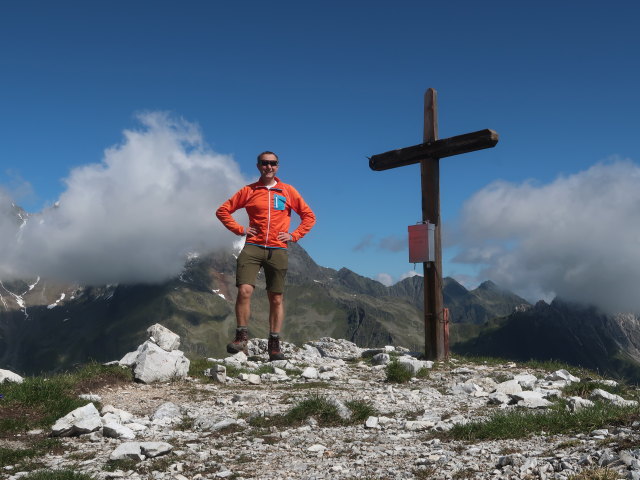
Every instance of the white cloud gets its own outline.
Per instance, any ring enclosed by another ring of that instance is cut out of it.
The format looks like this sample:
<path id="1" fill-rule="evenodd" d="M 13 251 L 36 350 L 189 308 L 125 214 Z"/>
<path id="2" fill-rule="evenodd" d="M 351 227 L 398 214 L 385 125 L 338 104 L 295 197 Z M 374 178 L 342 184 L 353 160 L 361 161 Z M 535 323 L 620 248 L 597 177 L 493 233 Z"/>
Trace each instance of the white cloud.
<path id="1" fill-rule="evenodd" d="M 215 153 L 207 147 L 197 126 L 158 112 L 139 115 L 142 129 L 125 131 L 122 144 L 107 149 L 101 162 L 87 165 L 73 169 L 65 180 L 66 190 L 59 198 L 59 206 L 49 208 L 32 218 L 16 236 L 15 223 L 0 219 L 0 231 L 3 239 L 18 238 L 5 244 L 0 254 L 0 277 L 37 275 L 88 284 L 143 282 L 162 281 L 181 272 L 187 253 L 194 251 L 208 251 L 219 246 L 230 246 L 233 238 L 215 217 L 215 209 L 245 183 L 238 166 L 231 157 Z"/>
<path id="2" fill-rule="evenodd" d="M 416 271 L 412 270 L 400 275 L 399 279 L 395 280 L 393 276 L 387 273 L 378 273 L 374 279 L 386 286 L 390 286 L 398 282 L 411 277 L 416 276 L 423 276 Z"/>
<path id="3" fill-rule="evenodd" d="M 376 276 L 376 280 L 386 286 L 390 286 L 394 283 L 393 280 L 392 276 L 387 273 L 378 273 Z"/>
<path id="4" fill-rule="evenodd" d="M 479 277 L 488 278 L 531 299 L 551 297 L 555 295 L 568 300 L 595 304 L 608 311 L 640 311 L 640 298 L 637 293 L 640 282 L 640 167 L 629 160 L 614 159 L 573 175 L 559 178 L 545 186 L 527 182 L 518 185 L 501 181 L 495 182 L 475 194 L 464 206 L 459 230 L 456 234 L 461 250 L 454 261 L 483 265 Z"/>

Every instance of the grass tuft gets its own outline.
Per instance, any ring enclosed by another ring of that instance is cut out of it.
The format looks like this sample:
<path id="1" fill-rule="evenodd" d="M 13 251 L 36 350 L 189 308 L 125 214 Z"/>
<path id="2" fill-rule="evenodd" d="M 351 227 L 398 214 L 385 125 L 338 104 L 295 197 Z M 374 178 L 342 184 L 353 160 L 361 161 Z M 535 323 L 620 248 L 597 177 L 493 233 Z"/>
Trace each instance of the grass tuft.
<path id="1" fill-rule="evenodd" d="M 620 474 L 614 470 L 606 468 L 598 467 L 596 468 L 586 469 L 579 473 L 569 476 L 567 480 L 616 480 L 620 478 Z"/>
<path id="2" fill-rule="evenodd" d="M 86 400 L 79 399 L 78 395 L 82 393 L 90 393 L 104 386 L 122 383 L 131 382 L 131 372 L 118 366 L 104 366 L 97 363 L 90 363 L 73 372 L 61 374 L 49 377 L 26 377 L 22 383 L 6 383 L 2 385 L 2 393 L 3 397 L 0 403 L 0 435 L 26 431 L 38 428 L 48 428 L 59 418 L 73 410 L 87 404 Z"/>
<path id="3" fill-rule="evenodd" d="M 621 384 L 614 386 L 609 386 L 597 381 L 580 381 L 582 382 L 573 383 L 561 389 L 565 397 L 575 396 L 579 396 L 584 398 L 588 398 L 592 391 L 596 389 L 600 389 L 608 392 L 612 394 L 623 396 L 629 393 L 627 388 Z"/>
<path id="4" fill-rule="evenodd" d="M 87 474 L 78 473 L 71 470 L 40 470 L 28 474 L 21 478 L 25 480 L 95 480 L 95 477 Z"/>
<path id="5" fill-rule="evenodd" d="M 314 418 L 318 423 L 319 426 L 328 426 L 349 425 L 361 422 L 370 416 L 377 415 L 377 411 L 370 403 L 356 400 L 346 402 L 345 405 L 350 411 L 351 415 L 349 419 L 342 419 L 338 414 L 337 407 L 328 401 L 327 398 L 317 395 L 312 395 L 294 405 L 287 413 L 280 415 L 274 415 L 268 418 L 262 417 L 258 417 L 254 418 L 249 422 L 252 427 L 265 428 L 273 426 L 280 427 L 288 427 L 300 425 L 310 418 Z"/>
<path id="6" fill-rule="evenodd" d="M 408 382 L 412 378 L 412 374 L 410 370 L 401 363 L 394 359 L 386 365 L 386 378 L 387 382 L 394 383 L 404 383 Z"/>
<path id="7" fill-rule="evenodd" d="M 464 425 L 456 425 L 448 432 L 443 433 L 442 437 L 466 441 L 524 438 L 536 434 L 543 434 L 551 435 L 586 432 L 612 425 L 627 425 L 640 418 L 640 410 L 636 407 L 620 407 L 609 404 L 598 403 L 593 407 L 581 409 L 574 413 L 569 414 L 564 407 L 564 403 L 560 402 L 551 409 L 543 412 L 518 410 L 513 410 L 496 412 L 485 421 L 472 422 Z"/>

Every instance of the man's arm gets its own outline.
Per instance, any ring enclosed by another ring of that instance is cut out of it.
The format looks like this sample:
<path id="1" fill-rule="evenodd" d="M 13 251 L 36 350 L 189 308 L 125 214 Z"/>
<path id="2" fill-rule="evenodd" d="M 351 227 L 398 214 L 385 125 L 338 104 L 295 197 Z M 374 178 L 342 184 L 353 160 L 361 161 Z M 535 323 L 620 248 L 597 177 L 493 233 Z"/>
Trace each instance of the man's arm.
<path id="1" fill-rule="evenodd" d="M 232 215 L 235 211 L 243 207 L 246 203 L 250 191 L 249 187 L 244 187 L 220 206 L 216 211 L 216 215 L 226 228 L 237 235 L 245 235 L 246 233 L 244 227 L 235 221 Z"/>
<path id="2" fill-rule="evenodd" d="M 291 208 L 300 216 L 301 220 L 299 225 L 291 235 L 291 241 L 296 242 L 306 235 L 311 229 L 315 225 L 316 219 L 315 215 L 309 206 L 295 188 L 289 186 L 290 190 L 291 203 Z"/>

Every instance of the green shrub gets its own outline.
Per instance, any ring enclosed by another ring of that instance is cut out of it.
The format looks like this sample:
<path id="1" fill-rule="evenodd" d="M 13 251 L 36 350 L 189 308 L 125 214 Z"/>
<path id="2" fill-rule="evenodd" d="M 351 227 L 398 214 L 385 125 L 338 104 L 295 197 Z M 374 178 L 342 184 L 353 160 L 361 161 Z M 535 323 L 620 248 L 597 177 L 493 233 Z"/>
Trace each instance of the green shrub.
<path id="1" fill-rule="evenodd" d="M 393 383 L 406 383 L 412 378 L 412 374 L 410 370 L 396 359 L 393 359 L 386 367 L 386 381 Z"/>
<path id="2" fill-rule="evenodd" d="M 373 405 L 369 402 L 355 400 L 344 403 L 351 412 L 351 423 L 364 422 L 368 417 L 373 416 L 377 416 L 378 412 Z"/>

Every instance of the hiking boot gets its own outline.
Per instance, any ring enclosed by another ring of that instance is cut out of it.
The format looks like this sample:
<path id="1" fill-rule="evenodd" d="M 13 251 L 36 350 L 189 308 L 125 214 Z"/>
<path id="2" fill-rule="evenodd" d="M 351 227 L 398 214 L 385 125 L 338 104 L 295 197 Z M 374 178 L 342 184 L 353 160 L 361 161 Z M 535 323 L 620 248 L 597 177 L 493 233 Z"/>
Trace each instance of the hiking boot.
<path id="1" fill-rule="evenodd" d="M 268 343 L 268 352 L 270 361 L 279 360 L 285 360 L 285 356 L 282 352 L 280 346 L 280 341 L 279 337 L 269 336 Z"/>
<path id="2" fill-rule="evenodd" d="M 231 354 L 242 352 L 246 355 L 248 355 L 248 329 L 236 329 L 236 333 L 234 341 L 231 343 L 227 344 L 227 352 Z"/>

